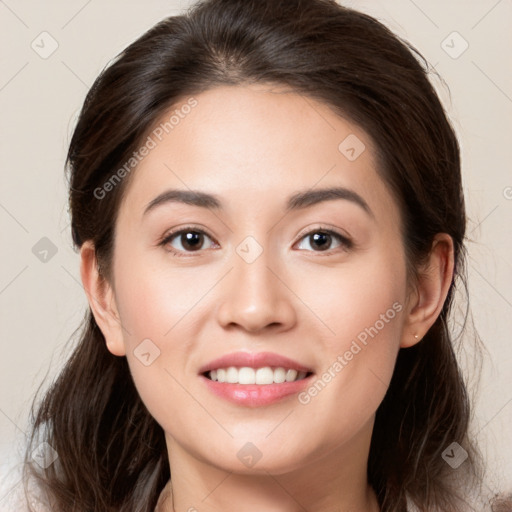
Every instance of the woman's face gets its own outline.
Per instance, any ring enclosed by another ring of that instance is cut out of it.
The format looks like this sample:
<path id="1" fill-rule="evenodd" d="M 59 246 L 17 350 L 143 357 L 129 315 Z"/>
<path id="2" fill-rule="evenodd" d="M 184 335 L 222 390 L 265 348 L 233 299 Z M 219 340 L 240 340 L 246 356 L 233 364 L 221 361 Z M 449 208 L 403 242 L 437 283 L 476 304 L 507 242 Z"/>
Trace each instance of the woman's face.
<path id="1" fill-rule="evenodd" d="M 125 353 L 137 388 L 149 411 L 164 429 L 171 455 L 184 453 L 206 464 L 232 471 L 285 473 L 322 458 L 367 451 L 375 412 L 387 390 L 402 337 L 407 286 L 398 207 L 377 172 L 374 147 L 366 133 L 312 99 L 280 88 L 261 86 L 216 87 L 176 105 L 173 121 L 170 112 L 149 136 L 123 200 L 117 221 L 113 263 L 113 293 L 123 329 L 121 344 L 109 346 L 117 354 Z"/>

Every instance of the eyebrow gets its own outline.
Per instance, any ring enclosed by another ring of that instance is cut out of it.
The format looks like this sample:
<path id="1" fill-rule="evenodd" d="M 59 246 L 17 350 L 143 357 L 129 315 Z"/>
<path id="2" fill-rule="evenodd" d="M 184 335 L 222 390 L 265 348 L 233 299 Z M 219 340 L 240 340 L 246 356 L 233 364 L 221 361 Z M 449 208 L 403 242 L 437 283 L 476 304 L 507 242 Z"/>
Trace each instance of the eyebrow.
<path id="1" fill-rule="evenodd" d="M 286 212 L 301 210 L 322 202 L 333 200 L 344 200 L 349 201 L 357 205 L 373 218 L 373 213 L 366 201 L 358 194 L 354 191 L 343 187 L 332 187 L 322 189 L 310 190 L 296 193 L 289 197 L 286 208 Z M 223 209 L 222 202 L 218 196 L 200 191 L 192 190 L 171 189 L 164 192 L 152 200 L 146 207 L 143 216 L 160 205 L 176 202 L 218 211 Z"/>

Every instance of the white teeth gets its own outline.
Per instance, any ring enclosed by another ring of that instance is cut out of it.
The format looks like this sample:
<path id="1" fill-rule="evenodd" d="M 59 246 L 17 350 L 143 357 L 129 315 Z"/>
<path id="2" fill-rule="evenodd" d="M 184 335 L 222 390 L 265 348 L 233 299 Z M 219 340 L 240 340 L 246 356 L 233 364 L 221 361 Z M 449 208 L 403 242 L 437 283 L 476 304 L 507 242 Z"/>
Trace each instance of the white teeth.
<path id="1" fill-rule="evenodd" d="M 254 384 L 256 381 L 256 373 L 254 369 L 248 367 L 244 367 L 239 369 L 238 374 L 238 383 L 243 384 Z"/>
<path id="2" fill-rule="evenodd" d="M 297 376 L 297 371 L 293 369 L 289 369 L 286 373 L 286 380 L 287 382 L 291 382 L 295 380 Z"/>
<path id="3" fill-rule="evenodd" d="M 256 384 L 265 385 L 272 384 L 273 382 L 274 373 L 270 367 L 264 367 L 256 370 Z"/>
<path id="4" fill-rule="evenodd" d="M 299 372 L 293 369 L 288 369 L 281 367 L 274 368 L 268 367 L 264 367 L 256 369 L 248 367 L 228 367 L 210 371 L 209 376 L 211 380 L 223 383 L 253 384 L 266 385 L 274 383 L 278 383 L 291 382 L 304 379 L 308 373 L 303 371 Z"/>
<path id="5" fill-rule="evenodd" d="M 274 370 L 273 375 L 273 381 L 276 383 L 281 383 L 285 382 L 286 378 L 286 370 L 283 368 L 279 367 Z"/>
<path id="6" fill-rule="evenodd" d="M 238 381 L 238 372 L 237 368 L 233 367 L 229 367 L 226 372 L 226 382 L 229 383 L 237 383 Z"/>

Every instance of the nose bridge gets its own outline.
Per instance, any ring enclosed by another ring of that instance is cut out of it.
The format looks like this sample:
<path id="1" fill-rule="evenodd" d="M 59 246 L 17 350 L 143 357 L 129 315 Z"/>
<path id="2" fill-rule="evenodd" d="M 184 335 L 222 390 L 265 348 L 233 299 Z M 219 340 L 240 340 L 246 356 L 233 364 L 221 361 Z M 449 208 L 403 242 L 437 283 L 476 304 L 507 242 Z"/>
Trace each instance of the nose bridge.
<path id="1" fill-rule="evenodd" d="M 262 245 L 252 236 L 248 236 L 237 246 L 232 257 L 233 270 L 226 280 L 219 309 L 219 322 L 224 326 L 231 324 L 237 324 L 247 330 L 256 331 L 271 325 L 278 325 L 282 328 L 289 327 L 295 319 L 295 312 L 291 301 L 290 292 L 277 276 L 278 272 L 274 268 L 281 267 L 275 260 L 275 256 L 269 248 Z"/>

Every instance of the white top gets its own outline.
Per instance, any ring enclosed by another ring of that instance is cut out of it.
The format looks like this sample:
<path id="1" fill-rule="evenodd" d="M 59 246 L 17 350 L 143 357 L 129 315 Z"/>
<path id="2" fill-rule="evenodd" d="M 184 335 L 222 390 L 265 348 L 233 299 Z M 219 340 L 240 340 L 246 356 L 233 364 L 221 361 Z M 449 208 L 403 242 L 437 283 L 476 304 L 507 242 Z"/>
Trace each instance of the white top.
<path id="1" fill-rule="evenodd" d="M 35 512 L 52 512 L 49 507 L 45 504 L 42 494 L 32 482 L 28 484 L 28 496 L 32 509 L 29 509 L 22 479 L 22 469 L 23 465 L 20 463 L 14 465 L 3 462 L 0 468 L 0 512 L 30 512 L 31 510 Z"/>

